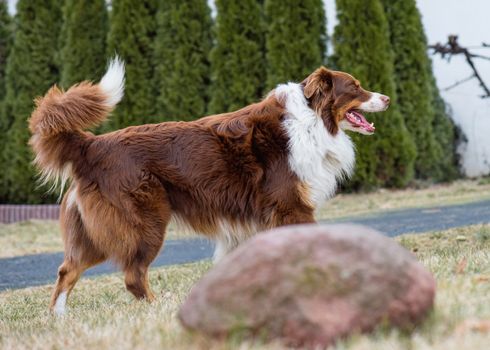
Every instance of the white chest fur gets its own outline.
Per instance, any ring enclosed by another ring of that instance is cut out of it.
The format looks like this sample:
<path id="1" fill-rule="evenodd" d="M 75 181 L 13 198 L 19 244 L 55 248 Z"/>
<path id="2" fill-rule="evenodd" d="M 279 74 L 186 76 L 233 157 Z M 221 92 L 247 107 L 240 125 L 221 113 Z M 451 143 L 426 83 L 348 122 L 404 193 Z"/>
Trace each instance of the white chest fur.
<path id="1" fill-rule="evenodd" d="M 310 200 L 317 208 L 334 195 L 340 180 L 351 175 L 354 166 L 355 158 L 354 146 L 350 138 L 341 130 L 335 135 L 331 135 L 325 127 L 321 118 L 309 107 L 300 85 L 293 83 L 278 85 L 275 91 L 276 96 L 284 98 L 287 115 L 283 123 L 289 138 L 289 165 L 298 178 L 310 188 Z"/>

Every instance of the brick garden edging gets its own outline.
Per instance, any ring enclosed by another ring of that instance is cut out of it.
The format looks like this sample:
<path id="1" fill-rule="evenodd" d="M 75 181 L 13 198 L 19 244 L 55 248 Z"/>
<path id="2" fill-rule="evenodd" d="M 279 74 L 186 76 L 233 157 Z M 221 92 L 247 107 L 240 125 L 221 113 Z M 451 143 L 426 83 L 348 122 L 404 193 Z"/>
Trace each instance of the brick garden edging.
<path id="1" fill-rule="evenodd" d="M 59 220 L 60 205 L 18 205 L 2 204 L 0 207 L 0 223 L 7 223 L 5 224 L 34 219 L 45 220 Z"/>

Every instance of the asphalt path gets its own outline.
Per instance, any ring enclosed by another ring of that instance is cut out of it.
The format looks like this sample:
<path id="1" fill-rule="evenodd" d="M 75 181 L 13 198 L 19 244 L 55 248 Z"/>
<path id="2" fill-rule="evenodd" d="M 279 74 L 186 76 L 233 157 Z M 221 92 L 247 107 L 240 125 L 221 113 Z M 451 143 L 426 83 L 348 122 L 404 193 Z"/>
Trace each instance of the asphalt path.
<path id="1" fill-rule="evenodd" d="M 0 259 L 0 291 L 8 289 L 16 289 L 53 283 L 56 279 L 57 270 L 63 259 L 63 252 L 53 253 L 39 254 Z M 188 239 L 186 240 L 166 240 L 162 251 L 152 264 L 153 267 L 181 264 L 193 262 L 209 258 L 211 257 L 214 249 L 213 245 L 209 240 L 201 239 Z M 83 276 L 95 276 L 119 271 L 116 266 L 109 262 L 87 269 Z"/>
<path id="2" fill-rule="evenodd" d="M 333 221 L 321 221 L 327 223 L 350 222 L 365 225 L 378 230 L 388 236 L 392 237 L 407 233 L 419 233 L 438 230 L 445 230 L 451 228 L 483 223 L 490 223 L 490 200 L 485 201 L 457 205 L 412 209 L 393 211 L 380 215 L 345 219 Z"/>
<path id="3" fill-rule="evenodd" d="M 403 210 L 391 211 L 381 215 L 358 217 L 339 220 L 325 220 L 320 223 L 332 223 L 347 222 L 365 225 L 378 230 L 391 237 L 406 233 L 417 233 L 438 230 L 443 230 L 451 228 L 490 222 L 490 201 L 482 201 L 467 204 Z M 0 290 L 15 289 L 47 284 L 55 282 L 57 269 L 63 258 L 63 253 L 55 253 L 39 254 L 0 259 Z M 152 267 L 164 266 L 194 262 L 212 257 L 214 247 L 211 241 L 203 239 L 166 240 L 163 250 L 153 263 Z M 104 263 L 85 272 L 84 276 L 94 276 L 118 271 L 112 263 Z"/>

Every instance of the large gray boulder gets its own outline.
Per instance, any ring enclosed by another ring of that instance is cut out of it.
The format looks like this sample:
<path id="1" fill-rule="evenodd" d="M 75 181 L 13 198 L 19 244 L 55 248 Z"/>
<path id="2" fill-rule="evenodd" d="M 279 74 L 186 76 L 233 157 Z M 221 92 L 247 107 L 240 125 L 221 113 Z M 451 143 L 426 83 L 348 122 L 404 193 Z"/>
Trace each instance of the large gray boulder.
<path id="1" fill-rule="evenodd" d="M 279 338 L 288 346 L 326 346 L 349 334 L 372 331 L 379 323 L 402 327 L 412 327 L 421 321 L 433 304 L 435 293 L 435 281 L 430 272 L 416 260 L 415 256 L 394 241 L 366 227 L 350 225 L 303 225 L 285 227 L 259 234 L 243 244 L 223 259 L 195 285 L 179 312 L 181 323 L 188 329 L 220 338 L 239 333 L 267 339 Z"/>

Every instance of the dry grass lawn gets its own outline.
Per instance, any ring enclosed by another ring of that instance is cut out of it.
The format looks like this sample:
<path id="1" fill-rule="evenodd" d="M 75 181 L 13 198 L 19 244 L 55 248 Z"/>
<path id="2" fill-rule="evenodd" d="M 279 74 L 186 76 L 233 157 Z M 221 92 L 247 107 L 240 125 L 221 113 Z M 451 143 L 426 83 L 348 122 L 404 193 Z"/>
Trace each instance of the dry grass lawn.
<path id="1" fill-rule="evenodd" d="M 327 219 L 374 214 L 391 210 L 419 207 L 455 204 L 490 199 L 490 178 L 475 180 L 463 180 L 443 185 L 438 185 L 422 189 L 388 190 L 383 189 L 371 193 L 361 194 L 340 194 L 326 204 L 324 209 L 318 213 L 318 219 Z M 58 224 L 54 221 L 30 221 L 10 225 L 0 224 L 0 258 L 20 255 L 62 251 L 62 246 Z M 176 230 L 174 225 L 170 225 L 167 236 L 168 239 L 185 238 L 197 237 L 191 234 L 181 232 Z"/>
<path id="2" fill-rule="evenodd" d="M 10 224 L 0 224 L 0 258 L 12 257 L 22 255 L 44 253 L 63 251 L 63 247 L 59 225 L 58 221 L 50 220 L 30 220 L 28 221 Z M 176 225 L 170 224 L 167 233 L 167 239 L 198 238 L 193 234 L 185 232 L 177 232 L 175 226 Z"/>
<path id="3" fill-rule="evenodd" d="M 362 215 L 369 215 L 394 210 L 413 208 L 459 204 L 490 199 L 490 178 L 481 178 L 483 179 L 465 180 L 461 180 L 448 184 L 441 184 L 423 188 L 412 188 L 400 190 L 396 190 L 380 189 L 371 193 L 359 194 L 340 194 L 327 203 L 323 209 L 317 216 L 322 219 L 326 219 L 357 216 Z"/>
<path id="4" fill-rule="evenodd" d="M 46 220 L 47 221 L 33 220 L 11 224 L 0 224 L 0 250 L 0 258 L 39 253 L 54 252 L 63 250 L 60 231 L 58 221 Z"/>
<path id="5" fill-rule="evenodd" d="M 83 279 L 76 287 L 68 305 L 68 314 L 62 318 L 53 317 L 46 311 L 51 286 L 0 292 L 0 349 L 176 349 L 280 349 L 280 344 L 241 343 L 237 340 L 221 343 L 188 334 L 181 328 L 175 316 L 178 309 L 191 287 L 210 267 L 209 261 L 192 264 L 151 270 L 151 280 L 154 290 L 160 293 L 155 304 L 134 301 L 124 289 L 121 274 L 116 274 L 90 279 Z M 411 334 L 402 334 L 394 330 L 381 330 L 369 336 L 356 336 L 339 343 L 336 348 L 376 350 L 389 349 L 437 349 L 441 350 L 488 349 L 490 342 L 490 225 L 477 225 L 447 231 L 397 237 L 398 241 L 416 254 L 422 263 L 434 273 L 438 282 L 438 289 L 435 309 L 424 324 Z"/>

